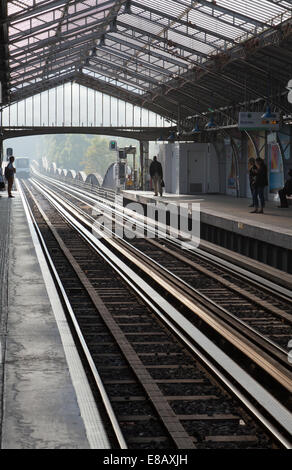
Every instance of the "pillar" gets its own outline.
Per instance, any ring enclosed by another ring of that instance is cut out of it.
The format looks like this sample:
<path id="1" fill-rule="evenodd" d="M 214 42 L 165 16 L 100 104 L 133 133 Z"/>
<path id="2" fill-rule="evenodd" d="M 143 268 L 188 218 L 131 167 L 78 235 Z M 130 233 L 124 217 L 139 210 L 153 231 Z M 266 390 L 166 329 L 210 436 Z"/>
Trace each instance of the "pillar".
<path id="1" fill-rule="evenodd" d="M 3 116 L 3 112 L 1 104 L 0 107 L 0 165 L 1 167 L 4 158 L 3 153 L 3 140 L 4 142 L 3 135 L 3 120 L 2 122 Z M 0 98 L 1 100 L 1 95 Z"/>
<path id="2" fill-rule="evenodd" d="M 4 152 L 3 154 L 4 150 L 3 146 L 4 138 L 3 140 L 2 135 L 0 135 L 0 168 L 2 164 L 4 159 Z"/>
<path id="3" fill-rule="evenodd" d="M 142 190 L 149 190 L 150 186 L 149 164 L 149 142 L 147 141 L 140 141 L 140 154 L 141 174 L 141 178 Z"/>

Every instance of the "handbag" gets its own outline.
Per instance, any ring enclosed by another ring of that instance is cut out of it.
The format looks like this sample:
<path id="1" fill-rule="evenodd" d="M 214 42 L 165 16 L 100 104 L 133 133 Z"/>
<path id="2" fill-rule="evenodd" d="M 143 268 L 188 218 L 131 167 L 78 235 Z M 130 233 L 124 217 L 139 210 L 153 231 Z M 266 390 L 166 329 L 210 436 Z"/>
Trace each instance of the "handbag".
<path id="1" fill-rule="evenodd" d="M 161 182 L 161 187 L 165 187 L 165 184 L 163 178 Z"/>
<path id="2" fill-rule="evenodd" d="M 14 175 L 14 171 L 13 168 L 9 168 L 8 165 L 5 168 L 4 173 L 5 177 L 7 180 L 13 176 Z"/>

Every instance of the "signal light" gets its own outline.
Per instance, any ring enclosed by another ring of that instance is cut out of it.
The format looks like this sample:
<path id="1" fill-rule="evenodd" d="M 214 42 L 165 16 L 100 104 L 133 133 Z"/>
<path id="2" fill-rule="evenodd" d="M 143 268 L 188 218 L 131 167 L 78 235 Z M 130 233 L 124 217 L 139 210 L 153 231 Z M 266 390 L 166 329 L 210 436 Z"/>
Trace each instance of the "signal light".
<path id="1" fill-rule="evenodd" d="M 109 144 L 109 149 L 114 151 L 117 150 L 117 142 L 113 140 L 111 140 Z"/>

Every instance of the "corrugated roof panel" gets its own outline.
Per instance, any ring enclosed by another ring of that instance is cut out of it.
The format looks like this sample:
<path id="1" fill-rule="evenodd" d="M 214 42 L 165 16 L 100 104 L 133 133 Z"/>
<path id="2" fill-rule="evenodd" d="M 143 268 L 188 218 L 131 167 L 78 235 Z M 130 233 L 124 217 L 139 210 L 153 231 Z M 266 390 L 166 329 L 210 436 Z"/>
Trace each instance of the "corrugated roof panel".
<path id="1" fill-rule="evenodd" d="M 94 49 L 99 50 L 102 33 L 108 47 L 117 53 L 110 56 L 113 64 L 118 64 L 124 74 L 128 69 L 144 76 L 147 87 L 147 76 L 151 87 L 151 78 L 165 83 L 174 73 L 178 75 L 197 64 L 202 65 L 209 57 L 232 47 L 237 43 L 250 38 L 291 17 L 291 1 L 285 0 L 199 0 L 195 2 L 191 0 L 131 0 L 131 14 L 127 13 L 119 0 L 12 0 L 8 0 L 8 14 L 10 63 L 11 69 L 17 67 L 17 73 L 25 73 L 33 68 L 38 60 L 43 60 L 45 67 L 39 74 L 47 78 L 52 76 L 52 71 L 57 72 L 73 63 L 78 70 L 84 68 Z M 121 7 L 113 12 L 117 17 L 117 26 L 108 27 L 114 16 L 109 16 L 114 7 Z M 105 53 L 101 52 L 99 57 L 105 57 Z M 91 65 L 94 69 L 94 60 Z"/>

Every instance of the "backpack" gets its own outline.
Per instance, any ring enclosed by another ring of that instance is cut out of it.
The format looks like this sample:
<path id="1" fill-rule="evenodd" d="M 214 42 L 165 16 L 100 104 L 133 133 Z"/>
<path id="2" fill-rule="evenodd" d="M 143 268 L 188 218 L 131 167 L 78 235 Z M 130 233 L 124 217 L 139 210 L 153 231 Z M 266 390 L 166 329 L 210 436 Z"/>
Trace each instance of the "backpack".
<path id="1" fill-rule="evenodd" d="M 11 178 L 14 174 L 14 172 L 13 168 L 8 168 L 8 164 L 5 168 L 4 174 L 6 179 L 7 179 Z"/>
<path id="2" fill-rule="evenodd" d="M 5 183 L 2 175 L 2 171 L 0 167 L 0 190 L 5 189 Z"/>

